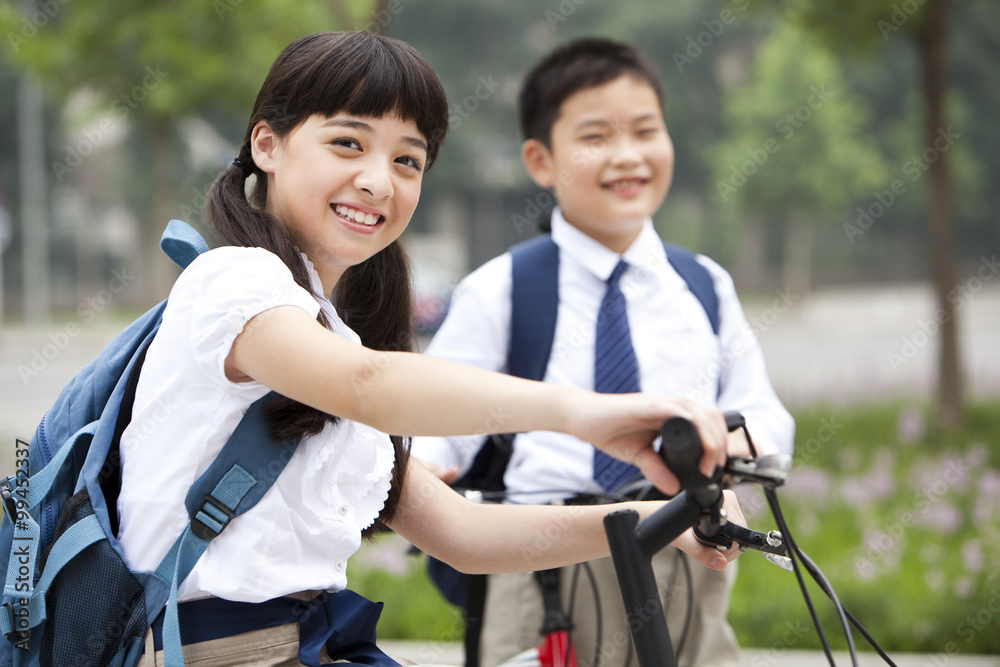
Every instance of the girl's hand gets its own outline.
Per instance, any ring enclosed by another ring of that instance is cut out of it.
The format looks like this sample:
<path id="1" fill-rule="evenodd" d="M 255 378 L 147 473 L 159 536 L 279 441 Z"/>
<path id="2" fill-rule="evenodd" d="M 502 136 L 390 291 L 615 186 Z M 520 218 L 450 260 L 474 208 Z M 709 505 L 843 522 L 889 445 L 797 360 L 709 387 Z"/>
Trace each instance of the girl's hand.
<path id="1" fill-rule="evenodd" d="M 707 567 L 717 570 L 722 570 L 728 564 L 741 555 L 741 551 L 735 542 L 727 551 L 721 552 L 713 546 L 706 545 L 697 540 L 692 529 L 688 529 L 673 542 L 674 546 L 688 554 Z M 724 497 L 723 508 L 727 513 L 727 520 L 746 527 L 746 521 L 735 495 L 732 491 L 727 490 L 722 492 Z"/>
<path id="2" fill-rule="evenodd" d="M 663 422 L 670 417 L 680 416 L 691 420 L 699 433 L 704 451 L 698 467 L 704 475 L 711 476 L 717 466 L 725 466 L 728 433 L 721 410 L 697 405 L 687 400 L 644 394 L 602 394 L 588 393 L 586 399 L 574 401 L 574 409 L 569 418 L 568 432 L 619 459 L 637 466 L 646 478 L 665 494 L 674 495 L 680 490 L 679 481 L 667 467 L 653 447 Z"/>

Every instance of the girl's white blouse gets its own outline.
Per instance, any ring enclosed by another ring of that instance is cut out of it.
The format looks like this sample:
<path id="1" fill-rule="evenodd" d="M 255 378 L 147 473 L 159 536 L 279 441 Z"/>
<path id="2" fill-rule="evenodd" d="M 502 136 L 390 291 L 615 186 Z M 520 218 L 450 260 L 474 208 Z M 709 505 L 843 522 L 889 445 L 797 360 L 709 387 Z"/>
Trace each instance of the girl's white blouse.
<path id="1" fill-rule="evenodd" d="M 322 308 L 335 333 L 361 344 L 326 299 L 315 297 L 294 282 L 291 272 L 276 255 L 259 248 L 222 247 L 201 255 L 180 275 L 171 292 L 160 329 L 149 348 L 138 383 L 132 419 L 121 440 L 123 477 L 118 509 L 121 524 L 119 536 L 127 565 L 134 570 L 153 571 L 189 520 L 183 503 L 188 489 L 219 452 L 249 406 L 270 391 L 258 382 L 234 383 L 225 377 L 224 362 L 235 339 L 249 320 L 259 313 L 282 304 L 301 307 L 315 317 Z M 237 601 L 257 602 L 302 591 L 343 589 L 346 585 L 346 561 L 359 548 L 361 531 L 373 523 L 387 498 L 395 456 L 388 436 L 362 424 L 343 419 L 316 435 L 304 438 L 276 482 L 255 507 L 236 519 L 213 541 L 180 590 L 180 600 L 216 596 Z M 324 293 L 317 272 L 304 256 L 316 294 Z"/>

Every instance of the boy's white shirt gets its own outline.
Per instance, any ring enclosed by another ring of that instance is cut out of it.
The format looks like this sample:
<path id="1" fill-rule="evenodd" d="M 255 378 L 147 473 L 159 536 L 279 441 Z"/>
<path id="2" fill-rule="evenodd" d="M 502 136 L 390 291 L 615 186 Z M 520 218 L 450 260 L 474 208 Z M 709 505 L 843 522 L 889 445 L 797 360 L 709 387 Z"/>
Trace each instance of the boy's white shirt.
<path id="1" fill-rule="evenodd" d="M 560 249 L 559 286 L 560 300 L 553 348 L 544 381 L 593 388 L 594 326 L 608 277 L 621 257 L 631 265 L 620 282 L 627 301 L 630 329 L 640 369 L 640 385 L 645 392 L 685 397 L 699 403 L 743 412 L 759 453 L 792 453 L 795 423 L 772 389 L 757 339 L 745 318 L 730 275 L 712 260 L 700 255 L 696 258 L 711 274 L 719 301 L 720 333 L 715 337 L 704 308 L 667 261 L 663 244 L 648 219 L 634 243 L 620 256 L 569 224 L 557 208 L 552 214 L 552 238 Z M 456 289 L 446 318 L 425 353 L 489 370 L 505 371 L 511 316 L 511 255 L 507 253 L 491 260 L 465 278 Z M 593 447 L 568 435 L 549 432 L 519 433 L 504 481 L 513 502 L 541 503 L 576 493 L 599 491 L 592 478 Z M 446 438 L 415 437 L 411 449 L 416 458 L 439 467 L 455 465 L 463 472 L 469 467 L 485 436 L 481 435 Z M 482 426 L 481 433 L 503 431 L 504 414 L 496 413 Z"/>

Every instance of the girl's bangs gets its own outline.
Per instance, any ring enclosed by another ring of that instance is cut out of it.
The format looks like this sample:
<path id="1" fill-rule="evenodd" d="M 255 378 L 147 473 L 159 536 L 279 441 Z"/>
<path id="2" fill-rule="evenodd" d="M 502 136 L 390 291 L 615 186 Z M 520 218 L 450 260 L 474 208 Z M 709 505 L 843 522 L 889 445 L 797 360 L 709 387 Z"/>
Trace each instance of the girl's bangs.
<path id="1" fill-rule="evenodd" d="M 443 88 L 431 69 L 416 51 L 404 43 L 364 33 L 341 33 L 342 42 L 325 50 L 324 56 L 313 63 L 311 76 L 303 76 L 297 89 L 288 98 L 299 102 L 296 116 L 304 117 L 314 114 L 330 116 L 340 113 L 378 118 L 393 115 L 414 122 L 428 143 L 428 167 L 433 161 L 447 130 L 448 110 Z M 357 63 L 351 67 L 344 63 Z"/>

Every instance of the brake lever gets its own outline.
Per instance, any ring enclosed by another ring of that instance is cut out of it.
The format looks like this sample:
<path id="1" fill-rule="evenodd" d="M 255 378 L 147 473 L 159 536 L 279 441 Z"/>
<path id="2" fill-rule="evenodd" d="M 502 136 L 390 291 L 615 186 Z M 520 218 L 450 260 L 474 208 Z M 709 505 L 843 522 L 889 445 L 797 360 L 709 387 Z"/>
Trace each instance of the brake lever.
<path id="1" fill-rule="evenodd" d="M 787 552 L 781 533 L 773 530 L 766 533 L 759 532 L 726 520 L 721 526 L 717 526 L 708 521 L 703 521 L 694 528 L 695 537 L 702 543 L 722 551 L 728 551 L 735 542 L 743 553 L 749 549 L 760 551 L 765 559 L 787 571 L 792 571 L 792 564 Z"/>
<path id="2" fill-rule="evenodd" d="M 787 479 L 791 465 L 791 456 L 778 454 L 762 456 L 754 459 L 737 457 L 728 457 L 724 471 L 724 475 L 728 480 L 728 484 L 737 484 L 745 482 L 752 482 L 774 487 L 781 486 Z"/>

